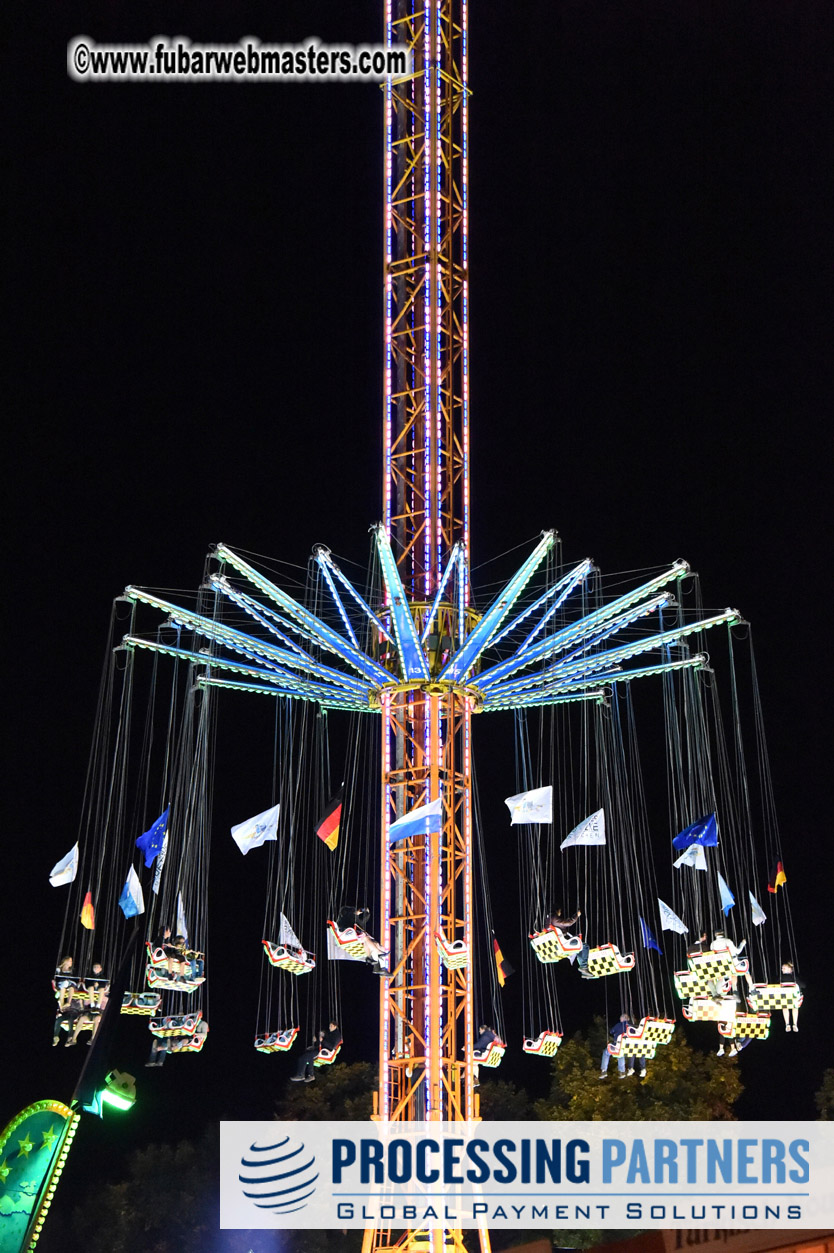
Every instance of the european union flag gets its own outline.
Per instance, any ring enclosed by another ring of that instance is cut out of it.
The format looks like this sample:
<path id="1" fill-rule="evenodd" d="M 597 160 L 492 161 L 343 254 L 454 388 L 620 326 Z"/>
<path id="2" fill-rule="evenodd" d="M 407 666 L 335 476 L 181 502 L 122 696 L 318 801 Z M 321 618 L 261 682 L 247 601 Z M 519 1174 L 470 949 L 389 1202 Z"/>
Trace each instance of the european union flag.
<path id="1" fill-rule="evenodd" d="M 648 949 L 653 949 L 662 955 L 662 951 L 651 931 L 645 922 L 642 917 L 638 916 L 641 928 L 642 938 L 644 947 Z"/>
<path id="2" fill-rule="evenodd" d="M 676 836 L 673 840 L 673 847 L 679 850 L 684 850 L 693 844 L 697 844 L 704 848 L 718 845 L 717 826 L 717 815 L 713 813 L 699 819 Z"/>
<path id="3" fill-rule="evenodd" d="M 164 840 L 166 834 L 170 807 L 168 807 L 146 832 L 136 839 L 135 844 L 144 854 L 146 868 L 150 867 L 162 849 Z"/>

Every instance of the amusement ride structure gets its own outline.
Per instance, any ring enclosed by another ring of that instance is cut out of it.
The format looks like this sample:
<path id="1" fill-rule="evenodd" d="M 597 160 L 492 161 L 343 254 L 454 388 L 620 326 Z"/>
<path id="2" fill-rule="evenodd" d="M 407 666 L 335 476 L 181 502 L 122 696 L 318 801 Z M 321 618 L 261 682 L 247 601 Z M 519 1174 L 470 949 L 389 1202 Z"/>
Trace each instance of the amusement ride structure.
<path id="1" fill-rule="evenodd" d="M 555 532 L 545 531 L 514 575 L 477 604 L 470 578 L 470 494 L 467 1 L 386 0 L 387 43 L 410 51 L 412 72 L 385 84 L 385 383 L 382 520 L 373 528 L 372 573 L 366 585 L 348 577 L 327 548 L 314 550 L 314 592 L 290 594 L 249 556 L 220 543 L 191 606 L 130 586 L 114 612 L 114 650 L 104 681 L 81 840 L 62 945 L 82 972 L 96 943 L 119 953 L 131 894 L 121 886 L 137 833 L 159 812 L 140 845 L 152 874 L 145 952 L 136 957 L 120 1008 L 146 1018 L 161 1052 L 200 1052 L 207 1035 L 205 901 L 208 880 L 214 712 L 219 689 L 271 696 L 276 702 L 276 740 L 283 755 L 274 783 L 275 827 L 257 831 L 269 844 L 272 914 L 265 919 L 266 975 L 280 991 L 267 994 L 255 1044 L 261 1052 L 287 1052 L 300 1030 L 298 986 L 318 987 L 306 1010 L 309 1029 L 325 1025 L 337 958 L 368 961 L 379 975 L 379 1074 L 374 1119 L 463 1122 L 479 1118 L 478 1067 L 497 1065 L 507 1045 L 494 993 L 502 956 L 492 936 L 472 755 L 472 716 L 514 710 L 517 738 L 514 822 L 522 823 L 518 873 L 529 908 L 524 917 L 525 1052 L 553 1058 L 562 1039 L 554 979 L 561 962 L 577 960 L 587 979 L 615 978 L 634 1013 L 629 1056 L 649 1056 L 670 1037 L 675 1022 L 645 939 L 657 892 L 651 859 L 629 684 L 653 676 L 663 688 L 670 826 L 688 860 L 673 872 L 673 919 L 684 913 L 693 930 L 724 921 L 728 879 L 737 887 L 737 916 L 756 927 L 754 888 L 779 849 L 762 736 L 756 723 L 758 790 L 748 785 L 735 668 L 729 745 L 707 655 L 689 646 L 707 630 L 724 626 L 731 656 L 743 622 L 735 611 L 704 612 L 687 564 L 679 560 L 613 595 L 590 560 L 563 565 Z M 730 993 L 756 960 L 772 970 L 792 948 L 784 891 L 772 901 L 783 920 L 769 950 L 758 929 L 747 962 L 720 945 L 676 953 L 686 1017 L 713 1019 L 734 1038 L 765 1036 L 767 1014 L 796 1000 L 781 981 L 751 985 L 751 1012 L 742 1015 Z M 329 710 L 376 726 L 362 751 L 376 754 L 376 766 L 347 767 L 343 801 L 336 802 L 321 736 Z M 462 1231 L 402 1232 L 368 1229 L 363 1249 L 464 1249 Z M 373 844 L 357 858 L 351 851 L 351 806 L 359 810 L 358 773 L 371 782 Z M 570 935 L 550 911 L 566 895 L 596 902 Z M 152 699 L 137 700 L 135 658 L 154 653 Z M 309 840 L 322 808 L 339 814 L 342 834 Z M 702 872 L 719 823 L 725 876 Z M 319 774 L 303 787 L 291 779 L 302 745 Z M 325 919 L 329 966 L 305 947 Z M 380 938 L 373 961 L 368 955 L 365 904 L 372 905 Z M 164 657 L 173 658 L 181 677 L 160 700 Z M 378 863 L 378 882 L 361 884 L 357 871 L 371 854 Z M 574 829 L 563 854 L 553 852 L 551 828 Z M 552 787 L 556 798 L 549 815 L 529 798 Z M 350 886 L 358 900 L 354 918 L 339 916 Z M 81 905 L 95 910 L 96 921 L 77 929 Z M 148 606 L 159 622 L 150 632 L 138 628 Z M 175 917 L 187 947 L 161 928 Z M 140 707 L 145 731 L 130 733 Z M 330 1065 L 338 1047 L 316 1059 Z M 477 1037 L 488 1018 L 490 1041 Z"/>

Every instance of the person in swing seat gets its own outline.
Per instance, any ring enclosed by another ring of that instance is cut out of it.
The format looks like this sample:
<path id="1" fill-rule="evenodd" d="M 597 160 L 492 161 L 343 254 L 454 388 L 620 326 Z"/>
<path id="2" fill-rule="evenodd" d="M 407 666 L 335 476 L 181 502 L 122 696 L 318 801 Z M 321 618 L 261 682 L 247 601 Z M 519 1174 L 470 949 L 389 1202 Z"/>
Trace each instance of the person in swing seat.
<path id="1" fill-rule="evenodd" d="M 327 1032 L 320 1030 L 311 1043 L 300 1055 L 296 1072 L 290 1079 L 294 1082 L 310 1082 L 315 1081 L 314 1064 L 322 1049 L 332 1053 L 342 1042 L 342 1035 L 337 1023 L 331 1019 Z"/>

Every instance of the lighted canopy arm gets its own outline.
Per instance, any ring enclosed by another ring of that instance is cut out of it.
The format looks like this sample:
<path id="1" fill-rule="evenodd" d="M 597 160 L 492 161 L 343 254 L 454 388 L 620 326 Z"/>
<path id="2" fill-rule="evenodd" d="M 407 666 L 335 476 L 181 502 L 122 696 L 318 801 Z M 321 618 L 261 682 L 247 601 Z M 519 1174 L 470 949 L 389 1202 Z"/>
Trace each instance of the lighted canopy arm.
<path id="1" fill-rule="evenodd" d="M 329 591 L 336 606 L 340 617 L 354 647 L 359 649 L 359 642 L 341 597 L 337 589 L 332 575 L 327 563 L 321 560 L 317 554 L 316 559 Z"/>
<path id="2" fill-rule="evenodd" d="M 299 622 L 321 646 L 341 657 L 344 661 L 376 686 L 390 681 L 390 674 L 383 668 L 274 584 L 233 551 L 223 544 L 218 544 L 215 551 L 219 559 L 227 562 L 295 620 Z"/>
<path id="3" fill-rule="evenodd" d="M 590 674 L 580 678 L 543 684 L 532 684 L 527 688 L 508 691 L 503 686 L 491 689 L 485 697 L 482 708 L 485 713 L 497 710 L 561 703 L 562 699 L 574 693 L 571 699 L 595 699 L 600 697 L 600 689 L 596 686 L 590 689 L 589 684 L 611 684 L 631 681 L 638 678 L 649 677 L 686 668 L 703 668 L 708 662 L 707 654 L 697 654 L 690 657 L 675 661 L 624 670 L 619 668 L 606 672 Z"/>
<path id="4" fill-rule="evenodd" d="M 175 624 L 191 628 L 197 633 L 253 660 L 272 667 L 284 666 L 309 672 L 324 680 L 333 682 L 344 688 L 350 687 L 358 693 L 368 694 L 369 685 L 323 664 L 302 658 L 298 654 L 271 644 L 167 601 L 141 589 L 130 586 L 124 590 L 128 599 L 140 601 L 167 613 Z"/>
<path id="5" fill-rule="evenodd" d="M 674 566 L 648 582 L 554 633 L 538 643 L 517 651 L 513 656 L 482 672 L 475 681 L 475 685 L 484 689 L 523 668 L 563 650 L 573 644 L 592 636 L 603 626 L 613 626 L 612 619 L 620 620 L 617 630 L 645 614 L 647 599 L 669 582 L 683 577 L 690 571 L 686 562 L 677 562 Z"/>
<path id="6" fill-rule="evenodd" d="M 421 645 L 425 643 L 429 635 L 444 591 L 453 569 L 460 566 L 460 560 L 463 553 L 463 545 L 458 541 L 452 548 L 450 557 L 441 579 L 435 596 L 426 619 L 420 638 Z M 459 585 L 461 583 L 459 569 Z"/>
<path id="7" fill-rule="evenodd" d="M 317 562 L 324 569 L 325 565 L 332 573 L 339 580 L 379 632 L 381 636 L 393 644 L 394 640 L 382 622 L 333 559 L 329 550 L 320 545 L 314 550 Z"/>
<path id="8" fill-rule="evenodd" d="M 359 690 L 343 686 L 318 683 L 277 667 L 265 669 L 255 666 L 248 666 L 230 659 L 136 636 L 128 635 L 122 640 L 122 647 L 137 648 L 178 658 L 211 671 L 219 670 L 244 675 L 260 681 L 266 685 L 273 685 L 274 694 L 286 695 L 290 694 L 322 704 L 329 704 L 331 700 L 359 702 L 358 707 L 365 707 L 367 700 Z"/>
<path id="9" fill-rule="evenodd" d="M 275 638 L 279 639 L 302 658 L 312 663 L 315 659 L 290 636 L 280 629 L 279 623 L 293 630 L 297 630 L 297 625 L 288 623 L 252 597 L 233 587 L 224 575 L 213 574 L 210 579 L 211 586 L 235 604 L 272 634 Z"/>
<path id="10" fill-rule="evenodd" d="M 517 653 L 521 652 L 529 646 L 534 638 L 577 586 L 585 579 L 592 568 L 591 559 L 586 559 L 552 586 L 527 608 L 508 623 L 499 634 L 493 637 L 490 646 L 495 647 L 502 639 L 516 629 L 550 599 L 557 597 L 555 603 L 551 605 L 533 629 L 518 648 Z"/>
<path id="11" fill-rule="evenodd" d="M 485 613 L 463 645 L 440 673 L 439 679 L 460 681 L 468 674 L 503 622 L 532 576 L 555 542 L 555 531 L 546 531 L 534 550 L 502 592 Z"/>
<path id="12" fill-rule="evenodd" d="M 284 689 L 271 685 L 251 683 L 201 676 L 196 680 L 200 687 L 216 687 L 275 697 L 283 697 L 308 701 L 312 700 L 324 708 L 339 709 L 355 712 L 377 712 L 374 707 L 354 701 L 347 693 L 341 697 L 337 694 L 316 696 L 291 688 Z"/>
<path id="13" fill-rule="evenodd" d="M 397 647 L 404 677 L 408 680 L 428 680 L 430 676 L 429 667 L 416 631 L 416 627 L 385 528 L 381 523 L 374 528 L 376 542 L 384 581 L 388 594 Z M 390 674 L 385 677 L 390 681 Z"/>

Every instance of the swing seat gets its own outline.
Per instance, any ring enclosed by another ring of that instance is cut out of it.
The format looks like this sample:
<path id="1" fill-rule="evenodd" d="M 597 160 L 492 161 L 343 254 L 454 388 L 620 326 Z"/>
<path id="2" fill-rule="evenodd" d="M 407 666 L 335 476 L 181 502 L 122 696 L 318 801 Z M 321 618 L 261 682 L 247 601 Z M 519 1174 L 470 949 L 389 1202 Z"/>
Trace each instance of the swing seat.
<path id="1" fill-rule="evenodd" d="M 753 1014 L 737 1013 L 733 1022 L 718 1022 L 718 1033 L 723 1037 L 733 1037 L 753 1039 L 768 1039 L 770 1024 L 770 1014 Z"/>
<path id="2" fill-rule="evenodd" d="M 727 950 L 717 950 L 712 949 L 688 956 L 687 965 L 690 972 L 699 972 L 716 984 L 722 978 L 733 980 L 740 974 L 746 974 L 749 966 L 747 959 L 732 956 Z"/>
<path id="3" fill-rule="evenodd" d="M 289 1050 L 294 1042 L 298 1033 L 299 1027 L 293 1027 L 281 1031 L 277 1031 L 268 1035 L 256 1037 L 254 1046 L 257 1051 L 267 1054 L 278 1052 L 285 1052 Z"/>
<path id="4" fill-rule="evenodd" d="M 525 1053 L 548 1057 L 555 1056 L 562 1041 L 562 1033 L 546 1030 L 540 1033 L 535 1039 L 525 1038 L 523 1044 L 523 1049 Z"/>
<path id="5" fill-rule="evenodd" d="M 296 949 L 280 944 L 273 943 L 267 940 L 263 940 L 265 955 L 272 966 L 285 970 L 296 976 L 308 973 L 315 968 L 315 955 L 302 949 Z"/>
<path id="6" fill-rule="evenodd" d="M 204 1022 L 201 1024 L 206 1030 L 196 1032 L 191 1036 L 176 1038 L 172 1039 L 168 1046 L 168 1052 L 190 1052 L 199 1053 L 204 1046 L 207 1038 L 208 1030 L 208 1024 Z"/>
<path id="7" fill-rule="evenodd" d="M 476 1064 L 491 1068 L 497 1068 L 500 1064 L 506 1050 L 506 1043 L 497 1038 L 491 1041 L 487 1049 L 483 1051 L 473 1050 L 473 1060 Z"/>
<path id="8" fill-rule="evenodd" d="M 314 1067 L 331 1066 L 336 1059 L 342 1047 L 341 1043 L 334 1049 L 321 1048 L 318 1054 L 314 1060 Z"/>
<path id="9" fill-rule="evenodd" d="M 751 1009 L 757 1012 L 789 1009 L 798 1010 L 803 1002 L 803 995 L 798 986 L 795 982 L 768 984 L 754 984 L 752 989 L 748 994 L 747 999 Z"/>
<path id="10" fill-rule="evenodd" d="M 732 1022 L 736 1018 L 737 1004 L 733 997 L 692 996 L 688 1003 L 681 1006 L 684 1017 L 691 1021 Z"/>
<path id="11" fill-rule="evenodd" d="M 716 993 L 720 996 L 729 991 L 731 980 L 730 976 L 716 973 L 709 968 L 700 969 L 674 972 L 674 982 L 676 990 L 680 999 L 685 1000 L 692 998 L 712 998 Z"/>
<path id="12" fill-rule="evenodd" d="M 622 955 L 616 945 L 609 943 L 589 950 L 587 966 L 587 973 L 593 977 L 601 977 L 631 970 L 635 964 L 635 954 Z"/>
<path id="13" fill-rule="evenodd" d="M 434 937 L 437 950 L 442 963 L 449 969 L 459 969 L 469 965 L 469 946 L 462 940 L 449 941 L 441 932 L 436 932 Z"/>
<path id="14" fill-rule="evenodd" d="M 161 993 L 151 992 L 129 992 L 124 992 L 120 1013 L 127 1014 L 153 1016 L 157 1011 L 161 1003 L 162 998 Z"/>
<path id="15" fill-rule="evenodd" d="M 149 1027 L 150 1033 L 159 1038 L 189 1037 L 193 1035 L 199 1022 L 202 1018 L 202 1010 L 183 1015 L 165 1017 L 151 1020 Z"/>
<path id="16" fill-rule="evenodd" d="M 628 1027 L 626 1032 L 622 1034 L 616 1042 L 608 1045 L 608 1053 L 615 1057 L 627 1056 L 654 1058 L 657 1045 L 668 1044 L 675 1029 L 675 1020 L 648 1017 L 644 1017 L 637 1027 Z"/>
<path id="17" fill-rule="evenodd" d="M 545 964 L 552 963 L 578 955 L 582 951 L 583 941 L 581 936 L 573 936 L 565 934 L 561 929 L 552 926 L 528 935 L 531 945 L 539 961 Z"/>
<path id="18" fill-rule="evenodd" d="M 610 1056 L 615 1057 L 636 1058 L 640 1057 L 650 1060 L 654 1058 L 657 1046 L 656 1042 L 637 1038 L 626 1039 L 621 1035 L 616 1042 L 607 1044 L 607 1050 Z"/>
<path id="19" fill-rule="evenodd" d="M 336 942 L 350 957 L 363 958 L 367 955 L 366 947 L 357 929 L 353 927 L 348 927 L 340 931 L 333 920 L 328 920 L 327 925 Z"/>
<path id="20" fill-rule="evenodd" d="M 205 980 L 205 975 L 195 979 L 185 976 L 168 975 L 167 971 L 163 975 L 155 966 L 148 966 L 146 970 L 146 979 L 149 987 L 191 993 L 195 991 Z"/>

